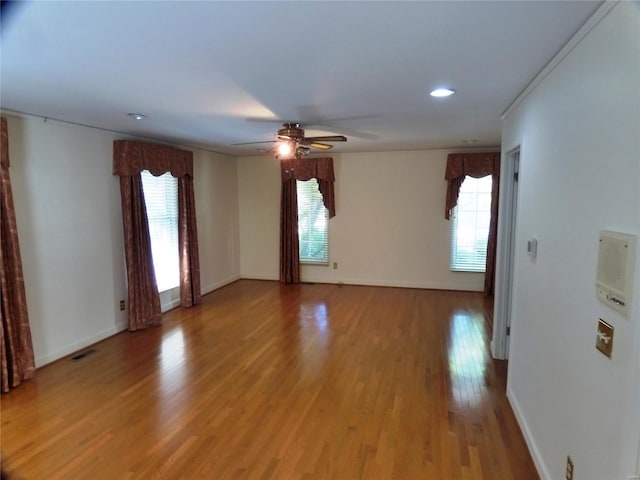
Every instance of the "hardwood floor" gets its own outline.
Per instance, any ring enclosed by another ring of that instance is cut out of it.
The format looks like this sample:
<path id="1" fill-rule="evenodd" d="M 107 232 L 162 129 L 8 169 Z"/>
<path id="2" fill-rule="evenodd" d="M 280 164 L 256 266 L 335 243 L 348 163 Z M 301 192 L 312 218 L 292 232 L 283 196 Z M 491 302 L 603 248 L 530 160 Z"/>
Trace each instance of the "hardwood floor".
<path id="1" fill-rule="evenodd" d="M 91 347 L 97 351 L 76 362 L 65 358 L 38 370 L 36 378 L 1 398 L 3 466 L 12 479 L 335 479 L 440 479 L 524 480 L 539 479 L 505 395 L 506 364 L 492 360 L 488 348 L 487 305 L 481 294 L 388 288 L 326 285 L 283 286 L 276 282 L 242 280 L 205 296 L 202 306 L 168 312 L 161 326 L 134 333 L 124 332 Z"/>

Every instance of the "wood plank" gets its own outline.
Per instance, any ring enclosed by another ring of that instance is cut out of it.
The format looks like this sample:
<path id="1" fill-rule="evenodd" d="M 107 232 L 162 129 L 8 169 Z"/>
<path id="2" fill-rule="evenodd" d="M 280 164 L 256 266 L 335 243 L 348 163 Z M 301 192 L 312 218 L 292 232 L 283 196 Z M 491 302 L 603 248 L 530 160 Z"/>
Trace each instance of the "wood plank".
<path id="1" fill-rule="evenodd" d="M 39 369 L 35 379 L 1 397 L 3 467 L 13 479 L 158 479 L 191 478 L 288 480 L 293 479 L 415 479 L 534 480 L 538 477 L 506 396 L 506 363 L 493 360 L 488 352 L 490 311 L 486 299 L 477 293 L 317 284 L 285 286 L 275 282 L 241 280 L 205 296 L 202 305 L 165 313 L 162 326 L 134 333 L 124 332 L 92 346 L 97 352 L 75 363 L 66 358 Z"/>

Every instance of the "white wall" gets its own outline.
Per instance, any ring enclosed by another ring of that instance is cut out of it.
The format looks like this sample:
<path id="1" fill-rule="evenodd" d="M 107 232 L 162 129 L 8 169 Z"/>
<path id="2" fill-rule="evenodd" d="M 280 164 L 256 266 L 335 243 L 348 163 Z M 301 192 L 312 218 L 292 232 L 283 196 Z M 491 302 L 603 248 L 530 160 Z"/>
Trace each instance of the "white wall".
<path id="1" fill-rule="evenodd" d="M 508 383 L 508 394 L 526 436 L 543 479 L 563 479 L 567 454 L 573 458 L 576 478 L 583 480 L 626 480 L 635 474 L 640 435 L 640 260 L 636 261 L 634 310 L 628 320 L 600 303 L 594 295 L 599 231 L 607 229 L 640 235 L 640 11 L 636 3 L 620 2 L 519 105 L 510 112 L 503 123 L 503 153 L 520 146 L 520 173 L 512 328 Z M 595 349 L 596 329 L 599 317 L 616 327 L 611 361 Z M 526 240 L 530 235 L 538 238 L 538 258 L 532 261 L 525 253 Z"/>
<path id="2" fill-rule="evenodd" d="M 126 312 L 119 312 L 119 300 L 127 298 L 122 233 L 122 222 L 118 179 L 112 175 L 112 141 L 123 137 L 109 132 L 26 116 L 8 116 L 12 187 L 14 195 L 29 314 L 37 366 L 53 361 L 126 328 Z M 237 198 L 235 160 L 231 157 L 195 150 L 194 154 L 195 184 L 202 287 L 205 292 L 239 277 Z"/>
<path id="3" fill-rule="evenodd" d="M 336 179 L 335 190 L 337 215 L 329 222 L 329 246 L 330 266 L 303 266 L 301 273 L 303 281 L 462 290 L 482 290 L 484 274 L 449 272 L 450 223 L 444 219 L 444 204 L 446 185 L 444 174 L 448 150 L 371 153 L 333 154 Z M 238 169 L 241 245 L 241 275 L 248 278 L 278 279 L 279 265 L 280 167 L 278 161 L 268 156 L 242 158 L 238 159 Z M 332 269 L 332 262 L 338 262 L 338 270 Z"/>
<path id="4" fill-rule="evenodd" d="M 200 150 L 191 149 L 194 153 L 194 187 L 195 191 L 202 293 L 207 293 L 240 278 L 240 255 L 238 198 L 236 159 L 228 156 Z"/>

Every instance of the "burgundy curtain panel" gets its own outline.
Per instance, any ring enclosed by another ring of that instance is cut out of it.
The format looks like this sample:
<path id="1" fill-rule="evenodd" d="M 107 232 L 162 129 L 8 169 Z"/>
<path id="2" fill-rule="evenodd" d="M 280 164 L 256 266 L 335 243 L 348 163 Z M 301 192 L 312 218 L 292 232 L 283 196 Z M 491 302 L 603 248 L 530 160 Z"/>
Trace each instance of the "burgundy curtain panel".
<path id="1" fill-rule="evenodd" d="M 200 303 L 201 297 L 195 202 L 193 182 L 193 153 L 172 147 L 144 142 L 124 140 L 116 140 L 114 145 L 113 174 L 120 177 L 125 247 L 129 302 L 129 330 L 136 330 L 160 323 L 161 318 L 159 298 L 153 265 L 147 217 L 140 174 L 143 170 L 148 170 L 157 177 L 168 172 L 178 179 L 178 207 L 180 282 L 181 305 L 187 307 Z"/>
<path id="2" fill-rule="evenodd" d="M 197 237 L 196 221 L 195 198 L 192 176 L 184 175 L 178 179 L 178 196 L 179 216 L 178 220 L 179 236 L 180 293 L 181 306 L 188 307 L 201 303 L 201 297 L 199 262 L 199 251 Z"/>
<path id="3" fill-rule="evenodd" d="M 1 297 L 0 320 L 0 380 L 2 392 L 7 392 L 34 376 L 35 372 L 35 362 L 28 316 L 26 296 L 18 238 L 17 226 L 9 172 L 9 157 L 7 120 L 2 116 L 1 121 L 0 189 L 0 291 Z"/>
<path id="4" fill-rule="evenodd" d="M 161 310 L 151 251 L 151 244 L 141 177 L 140 172 L 136 175 L 120 177 L 121 201 L 122 207 L 126 270 L 127 270 L 129 308 L 128 329 L 134 331 L 161 324 Z"/>
<path id="5" fill-rule="evenodd" d="M 297 204 L 297 190 L 296 179 L 292 178 L 282 181 L 281 194 L 280 242 L 280 281 L 287 284 L 292 283 L 299 283 L 300 279 L 299 248 Z"/>
<path id="6" fill-rule="evenodd" d="M 300 279 L 299 247 L 297 205 L 297 180 L 306 181 L 316 177 L 318 184 L 318 188 L 323 197 L 323 202 L 329 213 L 329 218 L 334 217 L 336 212 L 334 189 L 335 178 L 333 164 L 333 158 L 310 158 L 282 160 L 281 165 L 281 175 L 282 179 L 281 196 L 280 229 L 280 282 L 285 283 L 299 283 Z"/>
<path id="7" fill-rule="evenodd" d="M 500 161 L 500 152 L 489 152 L 487 153 L 461 153 L 448 155 L 445 176 L 447 183 L 447 189 L 445 203 L 445 218 L 450 219 L 451 210 L 456 206 L 461 185 L 467 175 L 476 178 L 481 178 L 492 174 L 491 218 L 488 237 L 484 291 L 485 295 L 493 295 L 495 290 L 495 272 L 497 237 L 498 205 L 499 195 Z"/>

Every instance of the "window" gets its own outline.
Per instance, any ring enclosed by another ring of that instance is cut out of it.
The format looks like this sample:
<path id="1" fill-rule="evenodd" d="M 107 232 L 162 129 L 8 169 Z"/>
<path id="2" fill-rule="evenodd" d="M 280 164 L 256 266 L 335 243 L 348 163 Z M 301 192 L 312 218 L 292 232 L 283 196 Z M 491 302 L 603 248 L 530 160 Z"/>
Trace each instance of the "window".
<path id="1" fill-rule="evenodd" d="M 318 189 L 318 184 L 316 179 L 311 179 L 307 181 L 297 181 L 298 219 L 299 247 L 300 263 L 323 264 L 328 264 L 328 211 L 324 205 L 322 195 Z"/>
<path id="2" fill-rule="evenodd" d="M 491 214 L 492 175 L 489 175 L 478 179 L 466 176 L 461 186 L 457 205 L 452 211 L 452 217 L 451 226 L 452 230 L 451 257 L 450 267 L 451 271 L 484 272 L 486 267 L 486 260 L 487 244 Z"/>
<path id="3" fill-rule="evenodd" d="M 159 293 L 179 286 L 178 222 L 177 190 L 178 186 L 177 178 L 173 177 L 169 172 L 157 177 L 152 175 L 149 171 L 145 170 L 141 174 L 149 227 L 153 260 L 157 284 Z"/>

